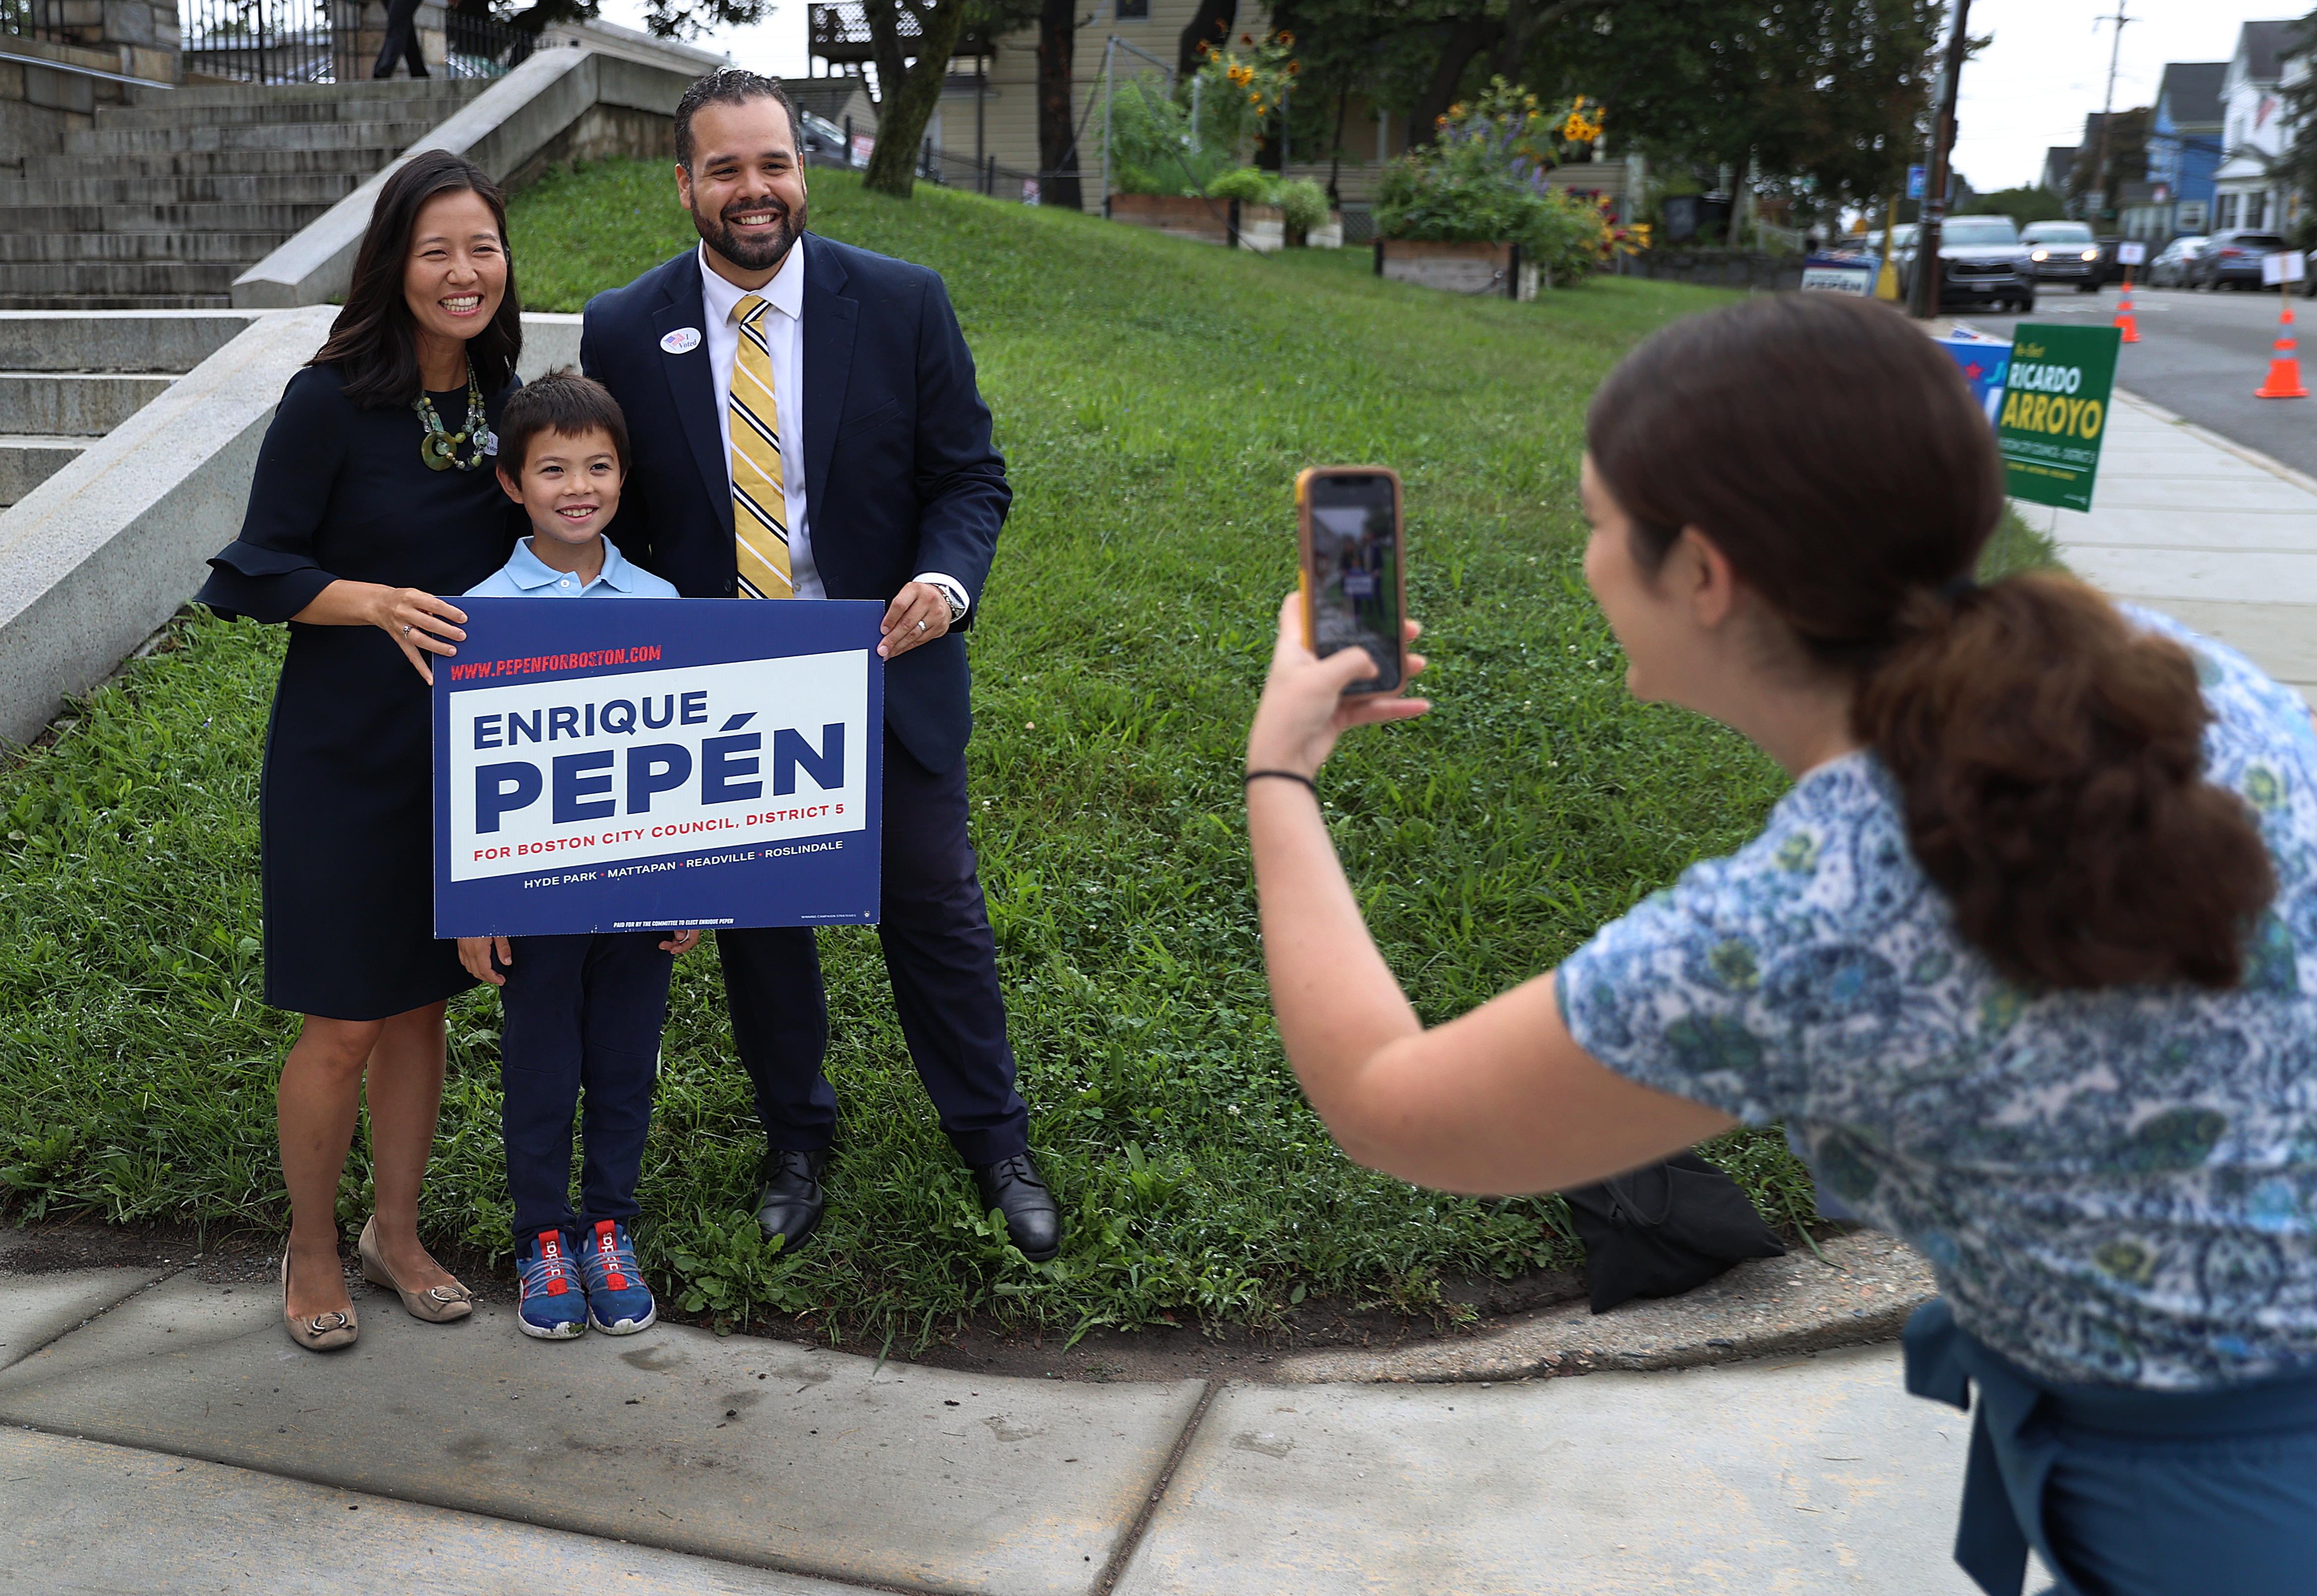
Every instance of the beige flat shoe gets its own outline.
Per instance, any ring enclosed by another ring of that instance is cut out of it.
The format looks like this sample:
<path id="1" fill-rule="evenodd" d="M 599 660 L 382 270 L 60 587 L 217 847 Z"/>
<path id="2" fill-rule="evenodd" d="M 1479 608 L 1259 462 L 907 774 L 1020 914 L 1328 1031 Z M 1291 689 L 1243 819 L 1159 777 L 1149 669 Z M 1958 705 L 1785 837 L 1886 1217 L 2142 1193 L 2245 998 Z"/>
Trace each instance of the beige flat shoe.
<path id="1" fill-rule="evenodd" d="M 290 1257 L 286 1242 L 281 1263 L 285 1326 L 294 1340 L 302 1347 L 314 1351 L 327 1351 L 352 1345 L 358 1337 L 358 1324 L 352 1312 L 335 1312 L 301 1320 L 289 1313 Z"/>
<path id="2" fill-rule="evenodd" d="M 375 1215 L 365 1224 L 357 1243 L 364 1280 L 395 1291 L 408 1313 L 423 1321 L 440 1323 L 465 1318 L 472 1313 L 472 1296 L 461 1284 L 434 1287 L 421 1294 L 404 1289 L 387 1265 L 374 1240 Z"/>

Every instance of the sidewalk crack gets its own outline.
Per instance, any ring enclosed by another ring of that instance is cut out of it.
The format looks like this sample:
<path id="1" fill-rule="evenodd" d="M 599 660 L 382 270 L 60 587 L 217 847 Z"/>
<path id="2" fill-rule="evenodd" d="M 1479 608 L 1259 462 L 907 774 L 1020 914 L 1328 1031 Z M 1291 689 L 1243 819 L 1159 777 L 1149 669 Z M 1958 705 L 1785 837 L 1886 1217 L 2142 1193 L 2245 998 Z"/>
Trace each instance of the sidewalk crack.
<path id="1" fill-rule="evenodd" d="M 1205 1382 L 1201 1395 L 1135 1517 L 1112 1553 L 1092 1589 L 1093 1596 L 1110 1596 L 1145 1536 L 1157 1510 L 1171 1486 L 1181 1462 L 1201 1428 L 1213 1400 L 1225 1383 L 1212 1379 Z"/>

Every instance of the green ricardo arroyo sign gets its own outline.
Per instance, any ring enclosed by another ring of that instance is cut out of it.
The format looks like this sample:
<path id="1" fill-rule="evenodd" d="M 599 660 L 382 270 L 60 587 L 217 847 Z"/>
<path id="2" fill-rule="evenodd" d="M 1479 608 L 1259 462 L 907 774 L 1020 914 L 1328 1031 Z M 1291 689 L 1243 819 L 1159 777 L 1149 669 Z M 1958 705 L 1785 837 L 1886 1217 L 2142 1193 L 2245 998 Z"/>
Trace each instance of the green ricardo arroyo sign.
<path id="1" fill-rule="evenodd" d="M 2009 492 L 2014 498 L 2089 512 L 2109 408 L 2121 336 L 2117 328 L 2022 325 L 2017 327 L 1997 427 L 1999 446 L 2006 463 Z"/>

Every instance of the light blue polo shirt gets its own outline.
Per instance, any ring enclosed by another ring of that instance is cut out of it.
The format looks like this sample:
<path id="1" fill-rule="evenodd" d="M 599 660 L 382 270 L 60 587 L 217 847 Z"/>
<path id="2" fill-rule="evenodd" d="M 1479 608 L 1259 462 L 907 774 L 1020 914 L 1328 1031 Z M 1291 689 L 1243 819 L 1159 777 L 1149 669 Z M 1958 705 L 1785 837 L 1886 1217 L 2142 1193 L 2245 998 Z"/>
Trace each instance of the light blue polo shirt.
<path id="1" fill-rule="evenodd" d="M 462 596 L 472 597 L 676 598 L 678 591 L 669 583 L 630 563 L 607 537 L 603 540 L 604 564 L 596 578 L 583 584 L 577 576 L 553 569 L 540 560 L 532 551 L 530 537 L 518 542 L 507 564 Z"/>

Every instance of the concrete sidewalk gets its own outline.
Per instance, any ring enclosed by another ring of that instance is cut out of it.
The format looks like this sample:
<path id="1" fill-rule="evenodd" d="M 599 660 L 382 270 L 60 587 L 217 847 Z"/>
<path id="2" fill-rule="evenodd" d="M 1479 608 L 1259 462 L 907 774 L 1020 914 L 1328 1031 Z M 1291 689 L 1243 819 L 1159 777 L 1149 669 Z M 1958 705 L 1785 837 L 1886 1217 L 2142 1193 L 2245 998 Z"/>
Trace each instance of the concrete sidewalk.
<path id="1" fill-rule="evenodd" d="M 2023 520 L 2053 534 L 2071 569 L 2112 595 L 2155 608 L 2240 650 L 2317 704 L 2317 480 L 2187 421 L 2139 396 L 2118 389 L 2114 398 L 2090 513 L 2020 503 Z M 2287 400 L 2304 408 L 2317 426 L 2317 400 Z"/>
<path id="2" fill-rule="evenodd" d="M 971 1376 L 677 1327 L 556 1344 L 526 1340 L 497 1306 L 452 1327 L 420 1325 L 378 1293 L 359 1296 L 362 1339 L 347 1353 L 310 1355 L 287 1340 L 270 1290 L 215 1286 L 183 1269 L 6 1277 L 12 1331 L 1 1352 L 1 1502 L 20 1550 L 0 1565 L 0 1592 L 681 1590 L 823 1596 L 860 1590 L 1149 1596 L 1437 1592 L 1831 1591 L 1892 1596 L 1969 1596 L 1948 1556 L 1967 1430 L 1963 1414 L 1904 1396 L 1889 1344 L 1702 1369 L 1478 1385 L 1078 1384 Z"/>

